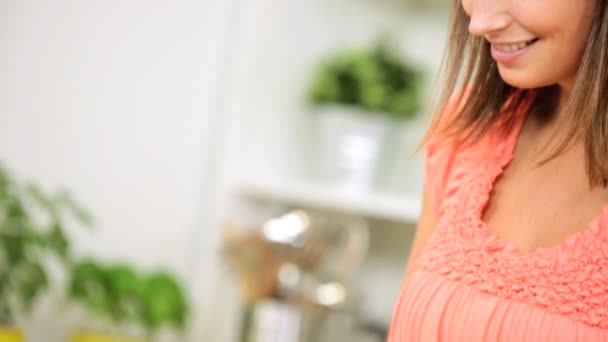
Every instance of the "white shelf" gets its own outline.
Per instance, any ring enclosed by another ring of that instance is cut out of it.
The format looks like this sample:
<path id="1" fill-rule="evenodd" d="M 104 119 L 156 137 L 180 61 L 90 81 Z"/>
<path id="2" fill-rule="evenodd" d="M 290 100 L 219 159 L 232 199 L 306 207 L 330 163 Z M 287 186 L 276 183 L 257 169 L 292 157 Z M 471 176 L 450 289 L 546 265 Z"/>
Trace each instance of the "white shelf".
<path id="1" fill-rule="evenodd" d="M 238 193 L 244 196 L 281 201 L 290 204 L 335 211 L 351 213 L 369 217 L 384 219 L 406 223 L 416 223 L 420 213 L 421 200 L 414 196 L 391 194 L 375 192 L 369 193 L 354 193 L 324 185 L 304 182 L 278 180 L 276 179 L 250 178 L 239 181 L 236 187 Z"/>

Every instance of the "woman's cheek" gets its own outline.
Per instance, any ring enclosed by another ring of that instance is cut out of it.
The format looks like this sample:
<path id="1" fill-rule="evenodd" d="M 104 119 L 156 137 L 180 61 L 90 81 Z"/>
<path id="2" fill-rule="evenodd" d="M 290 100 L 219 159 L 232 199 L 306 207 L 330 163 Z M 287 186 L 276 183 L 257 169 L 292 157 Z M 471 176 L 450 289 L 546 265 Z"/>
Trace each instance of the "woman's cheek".
<path id="1" fill-rule="evenodd" d="M 461 4 L 463 9 L 468 16 L 470 16 L 471 13 L 472 3 L 475 0 L 461 0 Z"/>

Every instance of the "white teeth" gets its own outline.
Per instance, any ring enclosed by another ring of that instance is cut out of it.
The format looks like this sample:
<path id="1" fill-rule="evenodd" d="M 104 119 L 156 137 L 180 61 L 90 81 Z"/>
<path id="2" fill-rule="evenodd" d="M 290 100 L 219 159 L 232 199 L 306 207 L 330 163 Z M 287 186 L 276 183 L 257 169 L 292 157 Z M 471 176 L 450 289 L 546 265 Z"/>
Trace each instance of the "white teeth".
<path id="1" fill-rule="evenodd" d="M 495 48 L 500 51 L 507 52 L 515 52 L 523 49 L 529 45 L 531 43 L 527 42 L 520 42 L 522 43 L 510 44 L 495 44 Z"/>

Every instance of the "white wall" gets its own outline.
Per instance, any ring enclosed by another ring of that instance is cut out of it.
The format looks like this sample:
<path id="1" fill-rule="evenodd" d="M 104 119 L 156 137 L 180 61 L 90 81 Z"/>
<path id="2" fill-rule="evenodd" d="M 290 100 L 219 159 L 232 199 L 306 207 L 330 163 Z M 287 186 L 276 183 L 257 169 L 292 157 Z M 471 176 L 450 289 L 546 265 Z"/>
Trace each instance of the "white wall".
<path id="1" fill-rule="evenodd" d="M 215 234 L 215 227 L 201 226 L 204 207 L 204 181 L 210 144 L 209 133 L 215 122 L 214 116 L 230 14 L 230 1 L 182 0 L 54 0 L 1 0 L 0 5 L 0 160 L 22 177 L 33 179 L 51 189 L 60 185 L 68 187 L 97 219 L 97 229 L 92 232 L 75 232 L 78 252 L 116 259 L 125 258 L 145 267 L 168 266 L 190 283 L 196 268 L 193 251 L 201 241 Z"/>
<path id="2" fill-rule="evenodd" d="M 366 42 L 382 28 L 401 33 L 413 60 L 433 66 L 438 60 L 443 30 L 440 25 L 443 18 L 402 12 L 396 1 L 304 0 L 1 0 L 0 5 L 0 158 L 19 175 L 37 180 L 50 188 L 65 184 L 97 218 L 97 231 L 76 233 L 78 251 L 113 258 L 126 258 L 146 267 L 165 265 L 177 271 L 190 284 L 197 308 L 212 319 L 196 327 L 198 333 L 222 342 L 235 336 L 229 317 L 234 310 L 218 290 L 216 300 L 208 297 L 208 289 L 226 285 L 214 282 L 218 233 L 216 224 L 221 218 L 216 209 L 220 209 L 233 180 L 251 168 L 242 168 L 243 147 L 250 153 L 248 162 L 280 163 L 295 147 L 285 138 L 296 134 L 294 120 L 301 120 L 300 92 L 316 57 L 339 44 Z M 238 25 L 231 21 L 233 3 L 241 4 Z M 232 67 L 224 74 L 226 62 Z"/>

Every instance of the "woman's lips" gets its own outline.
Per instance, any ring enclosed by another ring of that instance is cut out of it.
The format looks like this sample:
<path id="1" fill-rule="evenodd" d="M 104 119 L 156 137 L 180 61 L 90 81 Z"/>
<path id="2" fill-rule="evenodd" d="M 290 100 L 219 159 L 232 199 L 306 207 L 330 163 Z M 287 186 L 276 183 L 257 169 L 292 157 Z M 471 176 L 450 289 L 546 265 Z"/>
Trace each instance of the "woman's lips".
<path id="1" fill-rule="evenodd" d="M 493 58 L 498 62 L 505 64 L 511 63 L 520 57 L 525 54 L 534 46 L 538 39 L 533 39 L 528 41 L 516 43 L 491 43 L 491 53 Z"/>

